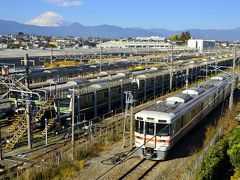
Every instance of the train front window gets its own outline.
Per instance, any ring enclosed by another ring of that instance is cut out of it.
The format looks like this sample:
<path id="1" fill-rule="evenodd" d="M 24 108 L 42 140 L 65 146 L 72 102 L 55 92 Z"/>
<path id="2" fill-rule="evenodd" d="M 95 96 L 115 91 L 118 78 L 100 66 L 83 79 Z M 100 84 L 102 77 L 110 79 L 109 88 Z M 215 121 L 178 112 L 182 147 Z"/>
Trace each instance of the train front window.
<path id="1" fill-rule="evenodd" d="M 156 124 L 156 135 L 170 135 L 171 131 L 170 124 L 158 124 L 160 123 Z"/>
<path id="2" fill-rule="evenodd" d="M 144 125 L 143 121 L 135 120 L 135 131 L 139 133 L 143 133 L 143 123 Z"/>
<path id="3" fill-rule="evenodd" d="M 70 99 L 63 99 L 62 101 L 61 99 L 59 103 L 61 107 L 66 107 L 67 105 L 67 108 L 70 104 Z"/>
<path id="4" fill-rule="evenodd" d="M 150 135 L 154 135 L 154 124 L 156 123 L 153 123 L 145 122 L 145 130 L 146 134 Z"/>

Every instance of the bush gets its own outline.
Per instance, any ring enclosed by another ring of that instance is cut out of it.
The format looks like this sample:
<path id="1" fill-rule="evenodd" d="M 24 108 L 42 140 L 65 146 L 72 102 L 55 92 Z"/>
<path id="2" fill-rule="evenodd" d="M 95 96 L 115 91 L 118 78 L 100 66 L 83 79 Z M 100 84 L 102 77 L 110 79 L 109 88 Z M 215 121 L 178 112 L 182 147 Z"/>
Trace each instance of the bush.
<path id="1" fill-rule="evenodd" d="M 228 141 L 229 143 L 230 149 L 231 147 L 232 146 L 236 144 L 239 144 L 240 142 L 240 125 L 238 125 L 233 131 L 230 136 Z"/>
<path id="2" fill-rule="evenodd" d="M 214 146 L 210 148 L 205 157 L 200 167 L 197 175 L 197 179 L 218 179 L 218 175 L 224 167 L 226 162 L 227 162 L 228 157 L 226 152 L 228 148 L 228 143 L 226 139 L 222 139 L 214 145 Z"/>
<path id="3" fill-rule="evenodd" d="M 231 164 L 233 165 L 238 176 L 240 177 L 240 126 L 237 126 L 234 130 L 229 138 L 229 147 L 230 147 L 227 152 L 228 156 L 229 154 Z"/>
<path id="4" fill-rule="evenodd" d="M 103 145 L 102 143 L 95 143 L 95 144 L 87 148 L 80 149 L 76 150 L 75 155 L 77 160 L 82 160 L 92 157 L 97 156 L 99 153 L 100 152 L 102 151 Z"/>

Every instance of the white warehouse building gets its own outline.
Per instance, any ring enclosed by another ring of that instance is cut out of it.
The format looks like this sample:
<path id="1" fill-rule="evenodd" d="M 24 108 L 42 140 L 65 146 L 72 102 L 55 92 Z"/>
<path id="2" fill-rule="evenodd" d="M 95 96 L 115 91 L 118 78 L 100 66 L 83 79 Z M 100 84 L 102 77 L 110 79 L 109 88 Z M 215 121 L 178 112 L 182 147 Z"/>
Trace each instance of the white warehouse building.
<path id="1" fill-rule="evenodd" d="M 109 41 L 97 45 L 97 47 L 108 48 L 171 48 L 171 44 L 163 42 L 159 42 L 143 41 Z"/>
<path id="2" fill-rule="evenodd" d="M 209 40 L 197 39 L 192 39 L 188 40 L 188 47 L 193 49 L 200 50 L 198 51 L 203 52 L 204 50 L 208 50 L 216 48 L 215 47 L 215 42 L 217 41 L 213 40 Z"/>

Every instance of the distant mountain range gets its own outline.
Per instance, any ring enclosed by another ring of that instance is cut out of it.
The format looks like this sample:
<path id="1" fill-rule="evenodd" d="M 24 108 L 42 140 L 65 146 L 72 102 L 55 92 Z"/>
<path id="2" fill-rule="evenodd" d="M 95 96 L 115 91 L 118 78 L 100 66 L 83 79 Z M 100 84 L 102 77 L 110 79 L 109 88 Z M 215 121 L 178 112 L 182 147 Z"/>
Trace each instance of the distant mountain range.
<path id="1" fill-rule="evenodd" d="M 131 28 L 123 28 L 115 26 L 110 25 L 90 26 L 84 26 L 78 23 L 74 23 L 69 25 L 55 26 L 50 27 L 48 26 L 40 26 L 24 24 L 12 21 L 0 20 L 0 34 L 14 34 L 19 32 L 23 32 L 28 34 L 47 35 L 55 36 L 59 35 L 64 36 L 69 36 L 92 37 L 118 38 L 136 37 L 145 36 L 158 36 L 169 37 L 170 35 L 180 33 L 184 31 L 190 31 L 191 35 L 195 38 L 209 39 L 220 40 L 227 40 L 231 41 L 240 40 L 240 28 L 224 30 L 219 30 L 213 29 L 209 30 L 193 29 L 188 29 L 175 31 L 164 29 L 153 29 Z"/>

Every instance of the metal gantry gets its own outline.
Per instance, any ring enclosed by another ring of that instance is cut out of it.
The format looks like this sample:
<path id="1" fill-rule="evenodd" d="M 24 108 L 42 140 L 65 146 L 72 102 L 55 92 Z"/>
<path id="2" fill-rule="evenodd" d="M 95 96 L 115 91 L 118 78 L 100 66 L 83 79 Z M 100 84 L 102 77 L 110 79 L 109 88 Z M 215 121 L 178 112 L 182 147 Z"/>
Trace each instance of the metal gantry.
<path id="1" fill-rule="evenodd" d="M 128 134 L 130 136 L 130 140 L 129 144 L 131 150 L 133 146 L 133 105 L 134 101 L 133 96 L 131 91 L 125 91 L 126 99 L 125 104 L 126 102 L 125 111 L 125 115 L 123 125 L 123 148 L 127 146 L 126 143 L 126 139 L 128 138 Z"/>

